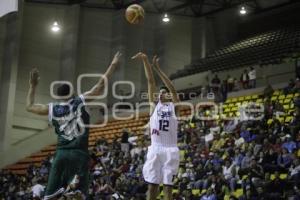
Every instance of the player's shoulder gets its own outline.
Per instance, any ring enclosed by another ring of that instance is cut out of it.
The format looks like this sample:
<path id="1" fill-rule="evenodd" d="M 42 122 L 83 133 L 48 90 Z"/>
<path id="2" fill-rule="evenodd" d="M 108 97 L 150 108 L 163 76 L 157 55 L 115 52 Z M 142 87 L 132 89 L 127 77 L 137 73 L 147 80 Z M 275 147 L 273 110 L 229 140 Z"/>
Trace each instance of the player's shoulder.
<path id="1" fill-rule="evenodd" d="M 77 103 L 84 103 L 85 101 L 84 96 L 82 95 L 78 95 L 73 97 L 73 101 Z"/>

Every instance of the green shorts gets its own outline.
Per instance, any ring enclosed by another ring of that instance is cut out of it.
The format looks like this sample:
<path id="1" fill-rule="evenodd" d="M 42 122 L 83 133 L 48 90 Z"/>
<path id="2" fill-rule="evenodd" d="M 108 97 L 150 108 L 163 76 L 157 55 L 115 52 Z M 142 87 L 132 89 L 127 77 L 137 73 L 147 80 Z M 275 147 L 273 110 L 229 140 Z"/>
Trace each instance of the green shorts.
<path id="1" fill-rule="evenodd" d="M 88 168 L 89 161 L 89 157 L 88 153 L 81 150 L 73 149 L 58 149 L 56 153 L 55 157 L 53 161 L 48 179 L 48 182 L 44 199 L 51 199 L 62 194 L 65 190 L 69 183 L 71 182 L 75 175 L 78 175 L 80 180 L 78 188 L 86 197 L 88 192 L 89 176 L 89 166 Z"/>

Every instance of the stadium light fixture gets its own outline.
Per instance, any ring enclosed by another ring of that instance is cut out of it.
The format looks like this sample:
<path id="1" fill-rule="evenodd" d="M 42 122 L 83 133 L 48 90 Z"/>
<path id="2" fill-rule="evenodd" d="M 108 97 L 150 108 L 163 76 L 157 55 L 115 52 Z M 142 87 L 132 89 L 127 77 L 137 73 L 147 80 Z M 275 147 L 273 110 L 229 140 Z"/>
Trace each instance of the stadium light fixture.
<path id="1" fill-rule="evenodd" d="M 168 23 L 170 21 L 170 17 L 169 19 L 168 14 L 165 14 L 162 20 L 164 23 Z"/>
<path id="2" fill-rule="evenodd" d="M 52 26 L 51 29 L 52 31 L 56 33 L 60 31 L 60 27 L 57 21 L 55 21 Z"/>
<path id="3" fill-rule="evenodd" d="M 240 12 L 241 15 L 243 15 L 247 14 L 247 11 L 244 6 L 242 6 L 239 12 Z"/>

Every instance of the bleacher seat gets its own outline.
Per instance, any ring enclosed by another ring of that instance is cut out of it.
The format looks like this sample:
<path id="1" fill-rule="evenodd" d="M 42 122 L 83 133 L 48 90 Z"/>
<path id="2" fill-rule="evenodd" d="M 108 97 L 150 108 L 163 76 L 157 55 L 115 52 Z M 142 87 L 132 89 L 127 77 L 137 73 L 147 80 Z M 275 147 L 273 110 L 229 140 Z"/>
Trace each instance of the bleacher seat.
<path id="1" fill-rule="evenodd" d="M 298 37 L 299 39 L 300 30 L 299 25 L 295 25 L 294 27 L 290 27 L 285 29 L 275 30 L 271 31 L 251 37 L 222 48 L 210 54 L 205 58 L 201 59 L 190 64 L 189 66 L 179 70 L 170 76 L 171 79 L 174 79 L 210 70 L 214 72 L 242 67 L 252 66 L 256 64 L 265 65 L 282 63 L 284 59 L 292 57 L 299 52 Z M 277 96 L 280 94 L 275 91 L 275 95 Z"/>

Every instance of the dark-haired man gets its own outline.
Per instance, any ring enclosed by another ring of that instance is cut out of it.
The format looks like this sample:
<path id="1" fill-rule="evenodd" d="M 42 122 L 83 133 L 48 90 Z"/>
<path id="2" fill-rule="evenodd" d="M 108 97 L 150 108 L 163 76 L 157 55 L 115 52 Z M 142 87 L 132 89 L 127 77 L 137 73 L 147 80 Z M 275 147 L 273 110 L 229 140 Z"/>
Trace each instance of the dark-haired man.
<path id="1" fill-rule="evenodd" d="M 89 161 L 88 146 L 88 142 L 89 130 L 87 126 L 89 123 L 90 118 L 85 108 L 85 102 L 94 99 L 101 94 L 105 86 L 104 78 L 100 78 L 97 84 L 90 90 L 79 96 L 70 93 L 71 89 L 69 85 L 65 84 L 60 85 L 57 89 L 57 95 L 63 101 L 55 103 L 51 103 L 47 105 L 35 103 L 35 93 L 39 78 L 39 73 L 37 69 L 33 69 L 30 73 L 29 88 L 26 108 L 28 112 L 34 113 L 40 115 L 48 115 L 50 123 L 54 126 L 58 139 L 56 154 L 52 164 L 48 180 L 47 189 L 43 200 L 56 199 L 63 195 L 78 199 L 85 199 L 88 191 L 88 165 Z M 107 79 L 110 77 L 118 64 L 121 54 L 117 51 L 110 65 L 104 75 Z"/>
<path id="2" fill-rule="evenodd" d="M 150 64 L 146 55 L 142 53 L 139 53 L 132 58 L 134 59 L 138 58 L 142 60 L 144 64 L 145 73 L 148 81 L 148 91 L 150 107 L 150 120 L 149 124 L 150 126 L 151 144 L 148 148 L 147 159 L 143 168 L 143 174 L 145 181 L 149 183 L 147 200 L 156 200 L 159 190 L 159 185 L 164 183 L 164 200 L 172 200 L 172 192 L 173 178 L 177 173 L 179 165 L 179 150 L 177 146 L 177 134 L 178 122 L 176 116 L 176 112 L 178 113 L 179 109 L 179 105 L 175 106 L 179 101 L 176 91 L 172 83 L 166 75 L 161 69 L 159 65 L 158 60 L 155 56 L 153 59 L 153 65 Z M 159 93 L 159 98 L 158 103 L 154 106 L 154 94 L 156 86 L 152 70 L 152 66 L 165 85 L 166 86 L 160 88 Z"/>

